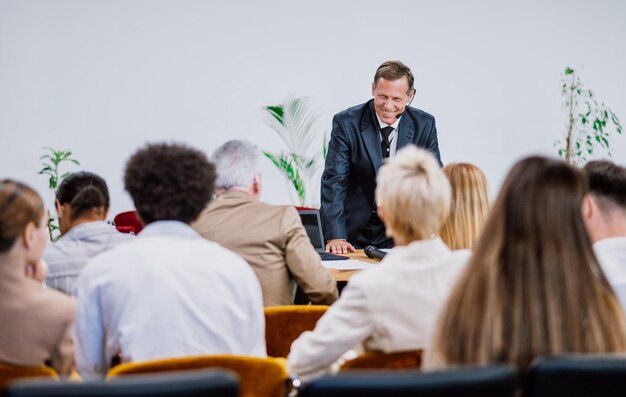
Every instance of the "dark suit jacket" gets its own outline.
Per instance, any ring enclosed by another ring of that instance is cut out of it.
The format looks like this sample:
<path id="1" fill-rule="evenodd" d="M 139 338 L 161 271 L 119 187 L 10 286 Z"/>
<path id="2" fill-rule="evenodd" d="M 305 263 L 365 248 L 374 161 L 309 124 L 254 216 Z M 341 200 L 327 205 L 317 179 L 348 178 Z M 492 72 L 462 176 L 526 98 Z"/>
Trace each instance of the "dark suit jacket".
<path id="1" fill-rule="evenodd" d="M 335 115 L 321 185 L 321 213 L 325 239 L 342 238 L 355 243 L 376 207 L 374 195 L 376 184 L 376 174 L 383 162 L 380 139 L 379 124 L 374 111 L 374 100 L 357 105 Z M 434 117 L 419 109 L 408 107 L 402 116 L 398 127 L 397 150 L 407 145 L 412 144 L 431 151 L 437 159 L 441 163 Z M 375 237 L 370 240 L 379 240 L 385 236 Z"/>

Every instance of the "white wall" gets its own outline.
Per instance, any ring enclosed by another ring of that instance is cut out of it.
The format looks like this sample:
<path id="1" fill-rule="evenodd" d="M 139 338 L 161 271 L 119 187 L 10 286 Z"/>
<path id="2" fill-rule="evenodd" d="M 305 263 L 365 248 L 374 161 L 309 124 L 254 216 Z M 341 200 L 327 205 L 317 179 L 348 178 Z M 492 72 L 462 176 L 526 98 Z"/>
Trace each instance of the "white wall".
<path id="1" fill-rule="evenodd" d="M 333 113 L 370 98 L 370 83 L 376 67 L 386 59 L 400 59 L 414 69 L 417 94 L 414 104 L 436 116 L 443 162 L 470 161 L 484 169 L 495 192 L 512 162 L 530 153 L 556 154 L 553 143 L 564 130 L 565 117 L 561 106 L 559 73 L 567 65 L 580 69 L 585 82 L 626 122 L 626 54 L 624 50 L 626 1 L 423 1 L 321 0 L 305 2 L 289 0 L 247 1 L 238 0 L 208 1 L 0 0 L 0 177 L 18 178 L 36 187 L 51 204 L 52 195 L 43 176 L 36 175 L 43 146 L 72 149 L 84 168 L 100 174 L 109 182 L 112 198 L 112 214 L 133 207 L 121 184 L 124 164 L 128 156 L 147 141 L 180 140 L 210 152 L 229 138 L 246 138 L 269 150 L 278 151 L 284 147 L 277 135 L 263 123 L 259 110 L 263 105 L 280 103 L 289 92 L 309 96 L 316 102 L 325 127 L 329 129 Z M 274 203 L 289 203 L 288 185 L 268 161 L 266 165 L 264 200 Z M 623 164 L 626 157 L 626 135 L 613 139 L 614 157 Z"/>

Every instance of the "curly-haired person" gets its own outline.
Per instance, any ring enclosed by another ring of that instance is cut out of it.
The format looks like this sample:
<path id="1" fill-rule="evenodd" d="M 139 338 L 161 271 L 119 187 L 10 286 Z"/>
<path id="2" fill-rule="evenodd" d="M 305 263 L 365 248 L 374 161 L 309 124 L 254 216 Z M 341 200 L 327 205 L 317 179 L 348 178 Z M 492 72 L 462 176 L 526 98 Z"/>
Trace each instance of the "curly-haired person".
<path id="1" fill-rule="evenodd" d="M 231 354 L 265 356 L 264 321 L 261 289 L 255 274 L 242 258 L 213 242 L 205 240 L 189 226 L 212 199 L 216 176 L 214 167 L 201 151 L 177 144 L 150 144 L 136 152 L 127 163 L 124 178 L 125 187 L 133 200 L 139 216 L 146 226 L 134 241 L 119 246 L 97 257 L 88 263 L 77 281 L 78 308 L 76 325 L 78 369 L 83 378 L 94 378 L 105 374 L 113 361 L 142 361 L 169 357 L 211 354 Z"/>

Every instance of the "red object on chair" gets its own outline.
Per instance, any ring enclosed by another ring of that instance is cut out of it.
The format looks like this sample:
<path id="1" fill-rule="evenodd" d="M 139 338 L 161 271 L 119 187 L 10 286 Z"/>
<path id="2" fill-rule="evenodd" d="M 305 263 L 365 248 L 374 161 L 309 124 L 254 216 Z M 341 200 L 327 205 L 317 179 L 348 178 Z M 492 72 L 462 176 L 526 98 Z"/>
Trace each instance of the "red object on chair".
<path id="1" fill-rule="evenodd" d="M 143 225 L 139 219 L 136 211 L 127 211 L 117 214 L 114 218 L 114 223 L 117 230 L 124 233 L 132 233 L 137 234 L 143 229 Z"/>

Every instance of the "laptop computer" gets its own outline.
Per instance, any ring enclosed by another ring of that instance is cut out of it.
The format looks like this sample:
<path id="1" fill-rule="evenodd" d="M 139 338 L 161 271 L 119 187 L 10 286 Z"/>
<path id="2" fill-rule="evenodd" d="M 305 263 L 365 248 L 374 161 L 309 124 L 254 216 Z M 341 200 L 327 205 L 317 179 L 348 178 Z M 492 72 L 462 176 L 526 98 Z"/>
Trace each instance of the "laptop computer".
<path id="1" fill-rule="evenodd" d="M 350 259 L 347 257 L 333 254 L 325 252 L 325 242 L 322 231 L 320 215 L 318 210 L 298 210 L 302 223 L 313 246 L 320 256 L 322 260 L 345 260 Z"/>

